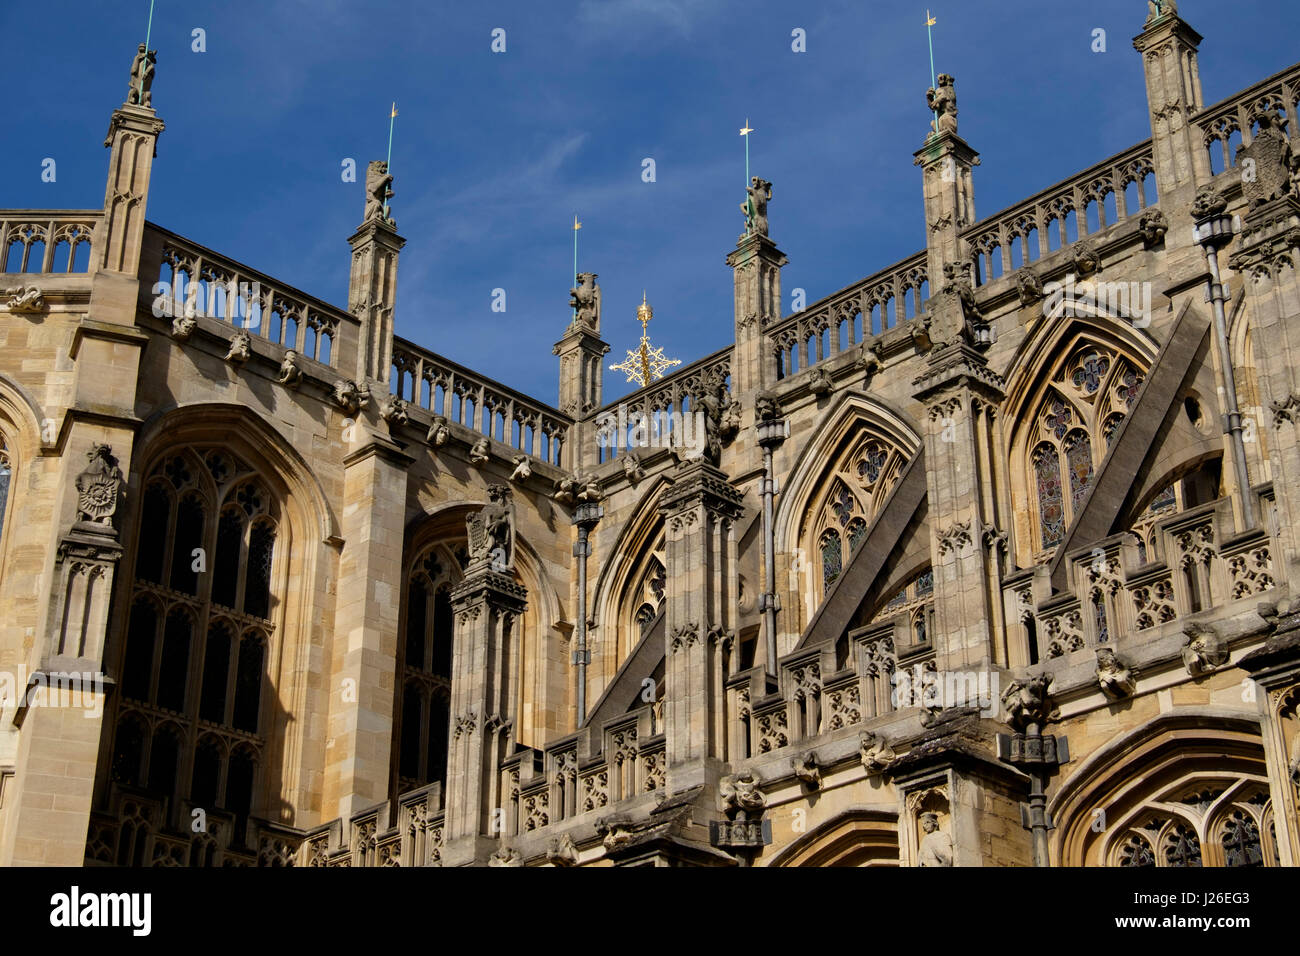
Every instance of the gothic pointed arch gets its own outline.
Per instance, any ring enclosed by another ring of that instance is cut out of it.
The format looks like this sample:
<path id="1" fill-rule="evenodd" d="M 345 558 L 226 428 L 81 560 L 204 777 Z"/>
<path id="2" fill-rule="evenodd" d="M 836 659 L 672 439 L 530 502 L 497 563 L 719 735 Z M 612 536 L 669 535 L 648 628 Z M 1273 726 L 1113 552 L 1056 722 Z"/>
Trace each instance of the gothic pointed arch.
<path id="1" fill-rule="evenodd" d="M 228 406 L 191 406 L 156 416 L 146 424 L 135 447 L 122 517 L 123 567 L 105 662 L 109 674 L 120 677 L 122 688 L 105 715 L 102 748 L 111 756 L 96 785 L 96 841 L 123 839 L 128 804 L 150 819 L 148 853 L 183 863 L 192 808 L 202 810 L 222 834 L 221 851 L 245 852 L 250 820 L 284 822 L 283 804 L 303 807 L 300 797 L 310 786 L 304 770 L 307 728 L 287 715 L 324 708 L 308 683 L 311 646 L 320 639 L 306 609 L 332 528 L 318 482 L 283 438 L 247 412 Z"/>
<path id="2" fill-rule="evenodd" d="M 851 808 L 840 813 L 801 836 L 786 847 L 767 865 L 773 867 L 842 867 L 897 866 L 899 859 L 898 824 L 896 815 L 886 811 L 863 808 Z"/>
<path id="3" fill-rule="evenodd" d="M 33 522 L 28 530 L 22 520 L 22 489 L 28 485 L 27 471 L 36 461 L 42 441 L 42 411 L 28 391 L 7 376 L 0 374 L 0 588 L 8 577 L 9 556 L 15 551 L 19 541 L 28 534 L 37 532 L 40 528 Z M 14 627 L 23 626 L 17 621 L 10 621 Z"/>
<path id="4" fill-rule="evenodd" d="M 1278 866 L 1277 846 L 1270 827 L 1272 810 L 1265 758 L 1257 719 L 1252 715 L 1221 710 L 1173 711 L 1114 738 L 1089 756 L 1065 781 L 1049 807 L 1059 826 L 1053 835 L 1053 861 L 1055 865 L 1145 867 Z"/>
<path id="5" fill-rule="evenodd" d="M 588 700 L 596 701 L 645 636 L 663 608 L 667 585 L 664 524 L 657 504 L 669 482 L 661 476 L 643 492 L 630 517 L 624 524 L 608 553 L 599 555 L 600 569 L 592 593 L 589 617 L 596 627 L 588 636 L 594 666 L 588 670 Z"/>
<path id="6" fill-rule="evenodd" d="M 866 536 L 871 524 L 922 443 L 908 419 L 879 401 L 859 393 L 848 393 L 827 413 L 812 431 L 813 438 L 803 449 L 780 498 L 775 520 L 775 553 L 786 557 L 787 567 L 778 567 L 777 590 L 782 593 L 783 621 L 783 644 L 788 645 L 802 632 Z"/>
<path id="7" fill-rule="evenodd" d="M 1081 509 L 1118 426 L 1132 409 L 1156 353 L 1152 341 L 1126 321 L 1098 314 L 1042 323 L 1039 336 L 1024 344 L 1009 369 L 1005 413 L 998 421 L 1008 451 L 1011 505 L 1015 518 L 1016 556 L 1021 567 L 1050 559 Z"/>

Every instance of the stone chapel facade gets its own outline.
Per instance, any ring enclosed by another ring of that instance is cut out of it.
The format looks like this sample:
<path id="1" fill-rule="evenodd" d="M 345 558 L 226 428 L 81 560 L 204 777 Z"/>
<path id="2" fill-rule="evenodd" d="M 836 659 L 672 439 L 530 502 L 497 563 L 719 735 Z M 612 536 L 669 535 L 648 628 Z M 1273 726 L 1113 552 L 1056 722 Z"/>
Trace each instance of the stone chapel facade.
<path id="1" fill-rule="evenodd" d="M 605 344 L 595 277 L 578 277 L 572 319 L 557 343 L 560 397 L 552 406 L 393 334 L 399 237 L 385 165 L 371 164 L 363 222 L 351 237 L 350 300 L 342 310 L 145 219 L 162 120 L 152 107 L 153 58 L 142 48 L 108 132 L 109 172 L 102 210 L 0 210 L 0 741 L 0 863 L 78 865 L 918 865 L 1279 866 L 1300 863 L 1300 192 L 1297 188 L 1300 64 L 1209 106 L 1201 99 L 1197 34 L 1166 1 L 1134 40 L 1145 69 L 1152 137 L 990 217 L 974 212 L 974 150 L 958 133 L 952 77 L 930 92 L 934 129 L 917 128 L 927 247 L 788 316 L 780 311 L 783 255 L 768 229 L 769 184 L 754 180 L 742 235 L 726 260 L 735 278 L 734 342 L 611 404 L 601 398 Z"/>

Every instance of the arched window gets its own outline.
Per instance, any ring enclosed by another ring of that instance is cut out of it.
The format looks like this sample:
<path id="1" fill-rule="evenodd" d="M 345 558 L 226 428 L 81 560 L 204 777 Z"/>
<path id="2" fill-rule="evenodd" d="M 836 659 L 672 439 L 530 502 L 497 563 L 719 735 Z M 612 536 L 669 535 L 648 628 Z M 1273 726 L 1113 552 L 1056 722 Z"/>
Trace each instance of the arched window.
<path id="1" fill-rule="evenodd" d="M 453 550 L 435 544 L 414 563 L 408 582 L 404 643 L 399 672 L 401 678 L 400 719 L 397 736 L 398 789 L 402 792 L 446 779 L 454 621 L 449 592 L 461 579 L 461 564 Z"/>
<path id="2" fill-rule="evenodd" d="M 141 498 L 130 606 L 118 666 L 122 690 L 113 719 L 105 721 L 105 733 L 111 735 L 112 777 L 118 792 L 134 791 L 141 807 L 156 799 L 157 833 L 190 838 L 191 809 L 203 809 L 214 831 L 239 844 L 246 833 L 239 821 L 257 812 L 260 758 L 265 746 L 264 690 L 282 570 L 277 567 L 279 505 L 261 474 L 225 448 L 182 448 L 158 461 L 148 473 Z M 207 859 L 224 846 L 205 845 L 194 861 Z M 113 811 L 114 792 L 109 792 L 105 811 Z"/>
<path id="3" fill-rule="evenodd" d="M 1033 548 L 1040 560 L 1060 543 L 1084 502 L 1097 470 L 1120 423 L 1132 406 L 1143 381 L 1142 373 L 1127 359 L 1111 348 L 1083 341 L 1051 377 L 1035 413 L 1029 417 L 1029 432 L 1025 443 L 1034 527 Z"/>
<path id="4" fill-rule="evenodd" d="M 831 470 L 825 492 L 813 503 L 811 527 L 817 562 L 815 575 L 817 597 L 823 597 L 839 576 L 866 536 L 870 522 L 895 481 L 904 462 L 903 456 L 891 444 L 874 437 L 859 439 Z"/>
<path id="5" fill-rule="evenodd" d="M 9 496 L 9 489 L 11 477 L 11 467 L 6 446 L 2 435 L 0 435 L 0 541 L 2 539 Z"/>

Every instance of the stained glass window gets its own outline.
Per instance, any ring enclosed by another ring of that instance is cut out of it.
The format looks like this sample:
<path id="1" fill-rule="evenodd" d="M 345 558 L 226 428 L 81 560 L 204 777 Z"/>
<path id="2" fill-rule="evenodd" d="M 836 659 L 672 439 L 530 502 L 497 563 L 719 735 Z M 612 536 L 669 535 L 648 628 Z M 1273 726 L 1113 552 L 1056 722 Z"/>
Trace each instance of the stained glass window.
<path id="1" fill-rule="evenodd" d="M 1202 860 L 1199 839 L 1194 831 L 1189 826 L 1178 824 L 1168 836 L 1164 851 L 1165 864 L 1170 867 L 1202 867 Z"/>
<path id="2" fill-rule="evenodd" d="M 1119 396 L 1126 409 L 1131 409 L 1143 382 L 1143 376 L 1131 369 L 1126 369 L 1121 376 L 1118 390 Z"/>
<path id="3" fill-rule="evenodd" d="M 1059 458 L 1056 448 L 1044 442 L 1035 451 L 1033 457 L 1037 490 L 1042 547 L 1047 548 L 1056 545 L 1064 535 L 1064 509 Z"/>
<path id="4" fill-rule="evenodd" d="M 0 441 L 0 534 L 3 533 L 5 514 L 9 489 L 11 474 L 9 462 L 4 447 L 3 441 Z"/>
<path id="5" fill-rule="evenodd" d="M 928 569 L 917 578 L 916 585 L 916 589 L 918 598 L 932 594 L 934 589 L 934 575 L 932 569 Z"/>
<path id="6" fill-rule="evenodd" d="M 874 484 L 879 477 L 887 458 L 887 451 L 882 447 L 874 443 L 869 445 L 864 456 L 857 469 L 859 475 L 867 485 Z"/>
<path id="7" fill-rule="evenodd" d="M 1124 419 L 1124 415 L 1117 413 L 1113 413 L 1108 416 L 1103 424 L 1103 436 L 1108 449 L 1114 436 Z"/>
<path id="8" fill-rule="evenodd" d="M 1070 477 L 1070 492 L 1072 509 L 1076 515 L 1089 487 L 1094 473 L 1091 443 L 1087 433 L 1076 429 L 1067 438 L 1065 446 L 1067 463 Z"/>
<path id="9" fill-rule="evenodd" d="M 823 580 L 824 588 L 829 588 L 842 571 L 842 546 L 840 536 L 835 532 L 829 530 L 823 533 L 820 541 L 823 569 Z"/>
<path id="10" fill-rule="evenodd" d="M 1125 840 L 1119 851 L 1118 862 L 1119 867 L 1129 867 L 1142 868 L 1155 866 L 1155 857 L 1149 842 L 1139 834 L 1131 834 Z"/>
<path id="11" fill-rule="evenodd" d="M 832 494 L 831 507 L 841 527 L 846 527 L 855 509 L 855 502 L 851 493 L 842 484 L 838 484 Z"/>
<path id="12" fill-rule="evenodd" d="M 1088 394 L 1094 394 L 1100 386 L 1110 366 L 1110 361 L 1107 356 L 1094 352 L 1084 357 L 1073 373 L 1072 380 L 1076 388 L 1080 388 Z"/>
<path id="13" fill-rule="evenodd" d="M 1223 839 L 1226 867 L 1254 867 L 1263 865 L 1263 857 L 1258 826 L 1243 809 L 1234 809 L 1224 824 Z"/>
<path id="14" fill-rule="evenodd" d="M 1092 599 L 1097 640 L 1100 644 L 1109 640 L 1109 629 L 1107 612 L 1103 595 L 1099 591 L 1094 593 Z"/>
<path id="15" fill-rule="evenodd" d="M 1163 511 L 1176 505 L 1176 494 L 1174 485 L 1171 483 L 1155 496 L 1151 503 L 1150 508 L 1151 513 Z"/>
<path id="16" fill-rule="evenodd" d="M 1072 419 L 1072 414 L 1068 405 L 1058 396 L 1054 396 L 1049 404 L 1046 417 L 1046 427 L 1058 440 L 1063 437 L 1070 426 Z"/>
<path id="17" fill-rule="evenodd" d="M 856 551 L 859 545 L 866 535 L 867 527 L 865 520 L 860 517 L 855 517 L 850 521 L 847 529 L 849 542 L 850 552 Z"/>

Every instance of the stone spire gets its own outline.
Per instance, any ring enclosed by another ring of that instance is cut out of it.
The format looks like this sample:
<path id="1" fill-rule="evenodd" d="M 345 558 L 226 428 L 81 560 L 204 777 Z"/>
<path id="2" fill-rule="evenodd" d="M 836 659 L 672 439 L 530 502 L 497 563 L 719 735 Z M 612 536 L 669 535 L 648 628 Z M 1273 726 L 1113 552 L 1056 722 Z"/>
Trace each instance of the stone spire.
<path id="1" fill-rule="evenodd" d="M 373 381 L 381 383 L 381 394 L 387 393 L 392 354 L 396 277 L 399 253 L 406 241 L 396 233 L 396 222 L 388 213 L 388 201 L 394 194 L 392 187 L 393 178 L 385 161 L 371 161 L 368 167 L 366 178 L 366 197 L 362 223 L 348 241 L 353 249 L 349 289 L 349 309 L 361 322 L 361 343 L 357 353 L 355 374 L 358 385 Z"/>
<path id="2" fill-rule="evenodd" d="M 923 167 L 923 190 L 927 245 L 927 267 L 930 289 L 935 290 L 944 286 L 947 267 L 970 261 L 969 251 L 960 237 L 961 230 L 975 222 L 972 168 L 979 164 L 979 156 L 957 133 L 957 111 L 954 76 L 941 73 L 937 79 L 938 86 L 927 91 L 927 106 L 935 116 L 924 144 L 914 155 L 914 164 Z"/>
<path id="3" fill-rule="evenodd" d="M 601 309 L 601 290 L 595 273 L 586 272 L 575 275 L 575 287 L 570 290 L 571 321 L 560 340 L 555 343 L 552 353 L 560 359 L 558 408 L 578 422 L 568 440 L 567 447 L 577 449 L 573 466 L 579 470 L 596 464 L 592 452 L 595 446 L 594 431 L 588 419 L 603 403 L 603 357 L 610 351 L 610 345 L 600 337 Z"/>
<path id="4" fill-rule="evenodd" d="M 745 231 L 738 240 L 736 248 L 725 259 L 734 272 L 734 313 L 735 347 L 731 363 L 732 392 L 738 398 L 763 390 L 775 381 L 775 354 L 763 334 L 763 328 L 781 317 L 781 296 L 780 269 L 789 262 L 770 237 L 767 210 L 772 194 L 772 183 L 752 176 L 745 201 L 739 205 L 745 218 Z M 744 406 L 748 408 L 752 403 L 743 399 Z"/>
<path id="5" fill-rule="evenodd" d="M 1156 183 L 1162 203 L 1181 187 L 1192 187 L 1211 178 L 1208 156 L 1195 128 L 1189 119 L 1203 108 L 1197 53 L 1201 36 L 1178 16 L 1176 3 L 1171 0 L 1148 0 L 1148 15 L 1143 31 L 1133 41 L 1134 48 L 1142 55 L 1151 120 Z"/>

